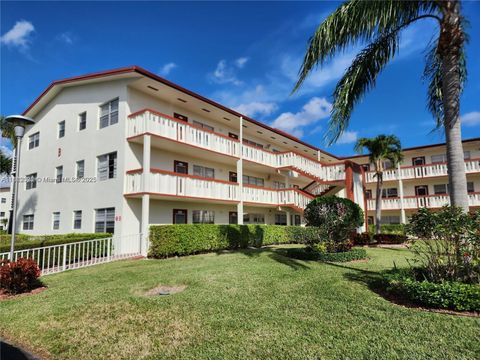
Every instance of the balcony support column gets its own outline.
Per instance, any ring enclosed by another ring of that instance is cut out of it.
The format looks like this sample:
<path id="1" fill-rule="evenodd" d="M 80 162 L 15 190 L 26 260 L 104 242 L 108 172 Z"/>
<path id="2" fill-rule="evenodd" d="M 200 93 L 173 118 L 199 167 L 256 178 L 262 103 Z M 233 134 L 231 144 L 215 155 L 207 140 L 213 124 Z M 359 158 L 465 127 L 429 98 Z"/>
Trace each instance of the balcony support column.
<path id="1" fill-rule="evenodd" d="M 286 222 L 287 226 L 291 226 L 291 215 L 289 210 L 284 211 L 286 212 Z"/>
<path id="2" fill-rule="evenodd" d="M 403 183 L 401 169 L 400 164 L 397 164 L 398 184 L 399 188 L 400 208 L 401 215 L 400 217 L 400 221 L 402 224 L 406 224 L 406 217 L 404 205 L 404 198 Z"/>
<path id="3" fill-rule="evenodd" d="M 149 183 L 151 168 L 151 136 L 147 134 L 143 136 L 143 153 L 142 166 L 143 170 L 142 179 L 142 192 L 145 192 L 142 196 L 142 203 L 141 226 L 141 234 L 140 251 L 143 256 L 147 256 L 149 243 L 149 214 L 150 206 Z"/>
<path id="4" fill-rule="evenodd" d="M 237 177 L 239 196 L 239 202 L 237 205 L 237 222 L 239 225 L 243 225 L 243 221 L 244 207 L 243 200 L 244 196 L 243 191 L 243 117 L 239 117 L 239 158 L 237 161 Z"/>

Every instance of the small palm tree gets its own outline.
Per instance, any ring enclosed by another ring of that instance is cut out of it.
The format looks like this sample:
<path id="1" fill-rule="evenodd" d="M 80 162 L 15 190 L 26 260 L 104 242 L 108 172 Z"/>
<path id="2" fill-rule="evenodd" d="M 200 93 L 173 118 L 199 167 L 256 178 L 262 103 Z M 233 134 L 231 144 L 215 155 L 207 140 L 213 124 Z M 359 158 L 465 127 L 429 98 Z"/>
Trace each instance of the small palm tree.
<path id="1" fill-rule="evenodd" d="M 354 107 L 369 89 L 374 86 L 377 77 L 387 64 L 398 53 L 400 32 L 414 22 L 425 19 L 432 19 L 437 22 L 439 31 L 436 39 L 430 43 L 430 49 L 427 53 L 424 75 L 429 81 L 428 96 L 428 106 L 437 123 L 437 127 L 444 127 L 446 136 L 448 169 L 452 204 L 468 211 L 468 199 L 459 112 L 460 96 L 466 76 L 464 20 L 460 13 L 460 2 L 456 0 L 452 1 L 418 0 L 405 1 L 391 0 L 377 1 L 351 0 L 344 3 L 321 23 L 312 37 L 301 68 L 298 81 L 293 91 L 297 90 L 314 67 L 321 65 L 349 46 L 360 41 L 369 43 L 356 57 L 337 84 L 333 95 L 334 99 L 327 137 L 330 143 L 335 142 L 347 127 Z"/>
<path id="2" fill-rule="evenodd" d="M 12 165 L 12 158 L 8 156 L 0 149 L 0 175 L 10 173 Z"/>
<path id="3" fill-rule="evenodd" d="M 373 138 L 359 138 L 355 146 L 355 151 L 362 154 L 364 149 L 367 149 L 369 153 L 369 161 L 374 165 L 375 171 L 375 176 L 377 181 L 375 219 L 376 226 L 375 230 L 378 235 L 381 231 L 381 212 L 383 183 L 383 173 L 385 169 L 384 163 L 388 159 L 394 168 L 402 161 L 403 157 L 400 140 L 395 135 L 379 135 Z"/>

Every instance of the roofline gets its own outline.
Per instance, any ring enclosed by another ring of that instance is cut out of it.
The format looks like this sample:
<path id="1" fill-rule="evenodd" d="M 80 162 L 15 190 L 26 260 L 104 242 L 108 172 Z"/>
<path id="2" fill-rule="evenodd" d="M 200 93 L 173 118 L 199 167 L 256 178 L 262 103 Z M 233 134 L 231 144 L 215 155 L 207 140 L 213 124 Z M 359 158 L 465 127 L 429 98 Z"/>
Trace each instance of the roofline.
<path id="1" fill-rule="evenodd" d="M 34 101 L 23 113 L 25 116 L 54 86 L 61 85 L 78 81 L 127 73 L 135 72 L 145 76 L 184 93 L 238 117 L 242 117 L 246 120 L 267 130 L 274 132 L 291 140 L 339 160 L 343 159 L 326 151 L 303 141 L 287 133 L 275 128 L 269 126 L 263 123 L 253 119 L 223 105 L 185 88 L 153 73 L 139 66 L 131 66 L 93 73 L 53 81 Z"/>
<path id="2" fill-rule="evenodd" d="M 445 142 L 441 143 L 440 143 L 428 145 L 424 145 L 406 148 L 404 148 L 400 151 L 404 152 L 407 151 L 417 150 L 435 147 L 442 146 L 446 146 Z M 366 157 L 370 154 L 357 154 L 359 155 L 345 156 L 339 158 L 343 160 L 344 160 L 348 159 Z M 475 137 L 477 138 L 471 138 L 462 140 L 462 143 L 474 142 L 475 141 L 480 141 L 480 137 Z"/>

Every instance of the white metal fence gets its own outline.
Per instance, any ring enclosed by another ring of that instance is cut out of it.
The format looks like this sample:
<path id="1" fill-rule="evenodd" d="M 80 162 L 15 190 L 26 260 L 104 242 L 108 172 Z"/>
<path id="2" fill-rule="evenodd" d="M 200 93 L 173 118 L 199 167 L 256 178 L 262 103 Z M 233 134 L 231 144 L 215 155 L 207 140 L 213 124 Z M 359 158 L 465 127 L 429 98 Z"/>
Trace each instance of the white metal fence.
<path id="1" fill-rule="evenodd" d="M 119 237 L 113 237 L 89 240 L 56 245 L 47 246 L 36 248 L 17 250 L 14 253 L 13 261 L 23 258 L 29 258 L 34 260 L 38 265 L 43 275 L 61 272 L 67 270 L 81 268 L 98 264 L 110 262 L 115 260 L 131 258 L 140 255 L 141 234 L 135 234 Z M 0 253 L 0 260 L 4 260 L 9 259 L 9 252 Z"/>

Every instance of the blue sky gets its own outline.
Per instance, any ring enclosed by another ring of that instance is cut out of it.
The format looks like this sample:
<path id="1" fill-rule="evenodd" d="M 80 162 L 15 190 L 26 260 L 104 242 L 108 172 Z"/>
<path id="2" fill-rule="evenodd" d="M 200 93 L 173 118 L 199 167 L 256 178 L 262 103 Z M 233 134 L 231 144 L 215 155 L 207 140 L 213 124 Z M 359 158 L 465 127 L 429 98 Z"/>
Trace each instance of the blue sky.
<path id="1" fill-rule="evenodd" d="M 1 2 L 1 74 L 0 113 L 5 114 L 21 113 L 52 80 L 130 65 L 139 65 L 181 85 L 236 109 L 259 120 L 292 133 L 310 143 L 340 155 L 353 154 L 353 144 L 357 138 L 393 133 L 400 137 L 404 147 L 444 141 L 442 131 L 432 132 L 434 121 L 426 109 L 426 86 L 421 80 L 425 47 L 436 32 L 435 24 L 428 20 L 411 27 L 403 34 L 399 55 L 380 76 L 374 90 L 370 91 L 354 111 L 348 131 L 336 145 L 327 148 L 322 140 L 327 124 L 334 85 L 360 47 L 352 48 L 339 55 L 324 68 L 313 73 L 298 94 L 290 95 L 309 38 L 320 21 L 337 6 L 338 2 L 176 2 Z M 461 101 L 461 114 L 464 120 L 463 138 L 480 136 L 480 15 L 480 2 L 464 2 L 463 10 L 470 23 L 470 42 L 467 48 L 469 79 Z M 2 147 L 10 145 L 2 138 Z"/>

